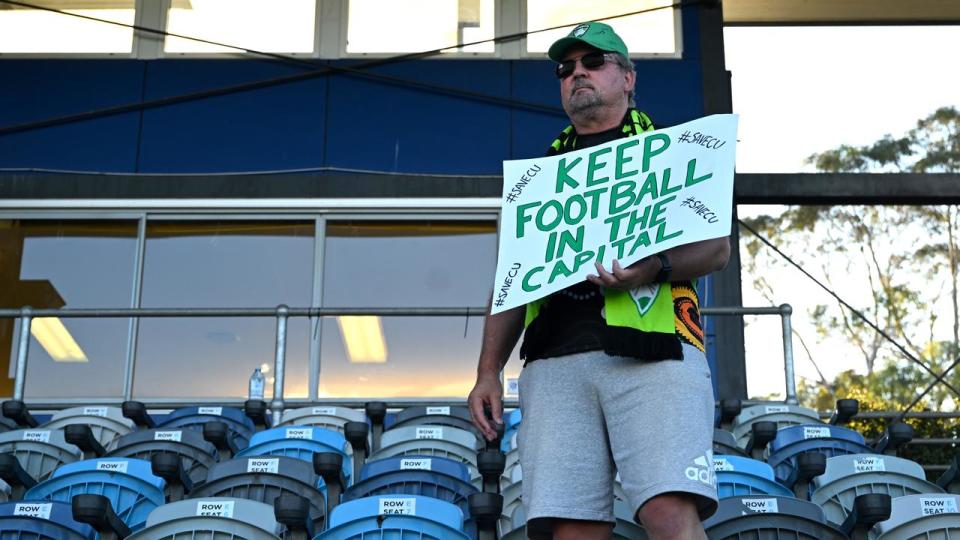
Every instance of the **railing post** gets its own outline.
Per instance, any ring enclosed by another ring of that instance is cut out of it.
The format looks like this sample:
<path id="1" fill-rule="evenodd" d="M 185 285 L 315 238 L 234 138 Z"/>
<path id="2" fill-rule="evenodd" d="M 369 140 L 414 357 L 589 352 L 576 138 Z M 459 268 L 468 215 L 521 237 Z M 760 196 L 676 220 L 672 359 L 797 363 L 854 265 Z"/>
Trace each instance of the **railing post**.
<path id="1" fill-rule="evenodd" d="M 13 400 L 23 401 L 27 362 L 30 340 L 30 334 L 32 322 L 32 311 L 30 307 L 21 308 L 20 329 L 14 386 Z"/>
<path id="2" fill-rule="evenodd" d="M 798 405 L 795 377 L 792 338 L 792 325 L 791 320 L 792 310 L 792 306 L 788 304 L 782 304 L 779 306 L 782 323 L 784 358 L 785 382 L 786 404 Z"/>
<path id="3" fill-rule="evenodd" d="M 281 305 L 277 307 L 277 321 L 276 342 L 274 370 L 274 383 L 273 398 L 271 404 L 273 426 L 277 425 L 280 421 L 284 406 L 283 395 L 285 368 L 285 354 L 287 335 L 287 322 L 289 314 L 289 308 L 285 305 Z"/>

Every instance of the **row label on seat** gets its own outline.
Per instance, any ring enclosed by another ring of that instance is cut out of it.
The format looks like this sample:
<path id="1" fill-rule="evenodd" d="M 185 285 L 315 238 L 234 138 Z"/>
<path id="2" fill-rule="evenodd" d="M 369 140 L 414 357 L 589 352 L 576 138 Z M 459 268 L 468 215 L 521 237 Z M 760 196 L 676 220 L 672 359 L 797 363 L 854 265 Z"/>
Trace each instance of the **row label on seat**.
<path id="1" fill-rule="evenodd" d="M 741 499 L 744 507 L 751 512 L 743 512 L 744 515 L 751 513 L 778 513 L 778 504 L 776 498 L 771 498 L 769 499 Z"/>
<path id="2" fill-rule="evenodd" d="M 101 471 L 114 472 L 127 473 L 128 467 L 128 461 L 98 461 L 96 466 L 96 470 Z"/>
<path id="3" fill-rule="evenodd" d="M 159 441 L 164 441 L 181 442 L 182 438 L 182 431 L 157 431 L 154 436 L 154 440 Z"/>
<path id="4" fill-rule="evenodd" d="M 402 459 L 400 463 L 401 470 L 432 470 L 432 459 Z"/>
<path id="5" fill-rule="evenodd" d="M 279 459 L 275 458 L 271 459 L 248 459 L 247 473 L 264 473 L 277 474 L 279 469 Z"/>
<path id="6" fill-rule="evenodd" d="M 287 429 L 285 433 L 285 438 L 290 439 L 313 439 L 313 428 L 295 428 L 293 429 Z"/>
<path id="7" fill-rule="evenodd" d="M 443 428 L 439 427 L 418 427 L 416 430 L 416 439 L 442 439 L 443 435 Z"/>
<path id="8" fill-rule="evenodd" d="M 22 516 L 35 517 L 48 520 L 49 521 L 52 507 L 52 503 L 37 504 L 19 503 L 15 505 L 14 512 L 14 516 Z"/>
<path id="9" fill-rule="evenodd" d="M 234 501 L 204 501 L 202 500 L 197 502 L 196 511 L 196 516 L 223 517 L 232 518 L 234 511 Z"/>
<path id="10" fill-rule="evenodd" d="M 316 415 L 324 415 L 331 416 L 336 415 L 336 407 L 314 407 L 311 414 Z"/>
<path id="11" fill-rule="evenodd" d="M 714 458 L 714 467 L 715 471 L 735 471 L 734 467 L 727 459 L 723 458 Z"/>
<path id="12" fill-rule="evenodd" d="M 803 435 L 804 439 L 821 438 L 827 438 L 831 437 L 831 433 L 829 427 L 819 427 L 805 426 L 803 429 Z"/>
<path id="13" fill-rule="evenodd" d="M 950 513 L 959 513 L 955 498 L 932 497 L 934 498 L 920 498 L 922 515 L 926 516 L 931 515 L 936 515 Z"/>
<path id="14" fill-rule="evenodd" d="M 49 442 L 50 438 L 50 430 L 25 430 L 23 434 L 22 440 L 26 441 L 45 442 Z"/>
<path id="15" fill-rule="evenodd" d="M 426 407 L 426 415 L 450 415 L 450 409 L 449 405 L 444 407 Z"/>
<path id="16" fill-rule="evenodd" d="M 107 407 L 85 407 L 83 410 L 83 415 L 104 417 L 107 416 Z"/>
<path id="17" fill-rule="evenodd" d="M 785 413 L 789 412 L 789 407 L 785 405 L 779 406 L 765 406 L 765 414 L 780 413 Z"/>
<path id="18" fill-rule="evenodd" d="M 207 415 L 222 416 L 222 407 L 198 407 L 198 414 L 203 415 Z"/>
<path id="19" fill-rule="evenodd" d="M 885 471 L 885 461 L 882 457 L 874 456 L 868 457 L 854 458 L 854 469 L 856 473 L 865 472 L 880 472 Z"/>
<path id="20" fill-rule="evenodd" d="M 379 515 L 416 515 L 416 498 L 381 498 L 379 506 Z"/>

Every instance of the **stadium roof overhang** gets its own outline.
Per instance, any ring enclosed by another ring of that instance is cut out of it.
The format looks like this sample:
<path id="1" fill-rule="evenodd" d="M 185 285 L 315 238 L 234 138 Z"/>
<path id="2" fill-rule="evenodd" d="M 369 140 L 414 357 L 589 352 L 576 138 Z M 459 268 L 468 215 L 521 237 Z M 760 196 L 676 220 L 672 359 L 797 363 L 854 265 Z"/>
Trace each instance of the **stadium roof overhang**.
<path id="1" fill-rule="evenodd" d="M 960 2 L 952 0 L 735 0 L 723 0 L 724 25 L 900 25 L 923 24 L 960 24 Z"/>

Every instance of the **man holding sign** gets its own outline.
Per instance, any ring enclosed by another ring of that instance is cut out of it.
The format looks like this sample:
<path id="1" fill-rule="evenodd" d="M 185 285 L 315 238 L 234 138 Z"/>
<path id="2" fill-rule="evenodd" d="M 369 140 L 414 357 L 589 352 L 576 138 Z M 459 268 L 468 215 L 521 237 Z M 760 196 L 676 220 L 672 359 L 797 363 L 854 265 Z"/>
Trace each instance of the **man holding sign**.
<path id="1" fill-rule="evenodd" d="M 648 116 L 634 108 L 635 70 L 622 39 L 605 23 L 584 23 L 552 45 L 548 55 L 556 62 L 563 107 L 572 122 L 551 145 L 545 158 L 505 162 L 500 254 L 491 314 L 486 318 L 477 382 L 468 399 L 474 422 L 489 440 L 496 436 L 494 423 L 502 423 L 502 389 L 500 373 L 522 333 L 521 357 L 526 361 L 519 383 L 523 418 L 518 439 L 523 477 L 523 500 L 531 530 L 549 521 L 555 538 L 609 538 L 613 525 L 613 477 L 618 471 L 629 504 L 651 539 L 706 538 L 699 521 L 715 511 L 717 498 L 712 458 L 713 396 L 699 316 L 696 279 L 724 267 L 728 261 L 735 119 L 715 117 L 656 132 Z M 485 406 L 490 408 L 493 423 L 483 413 Z"/>

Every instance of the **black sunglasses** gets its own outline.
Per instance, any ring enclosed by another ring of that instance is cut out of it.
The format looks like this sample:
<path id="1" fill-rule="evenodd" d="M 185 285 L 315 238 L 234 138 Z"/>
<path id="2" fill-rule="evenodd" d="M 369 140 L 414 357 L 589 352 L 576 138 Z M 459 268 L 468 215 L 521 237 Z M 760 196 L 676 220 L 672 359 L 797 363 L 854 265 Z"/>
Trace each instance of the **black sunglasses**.
<path id="1" fill-rule="evenodd" d="M 571 59 L 558 63 L 556 67 L 556 75 L 558 79 L 564 79 L 572 74 L 576 67 L 577 60 L 579 60 L 586 69 L 591 70 L 596 70 L 602 68 L 606 62 L 608 54 L 602 51 L 595 51 L 584 55 L 577 59 Z"/>

